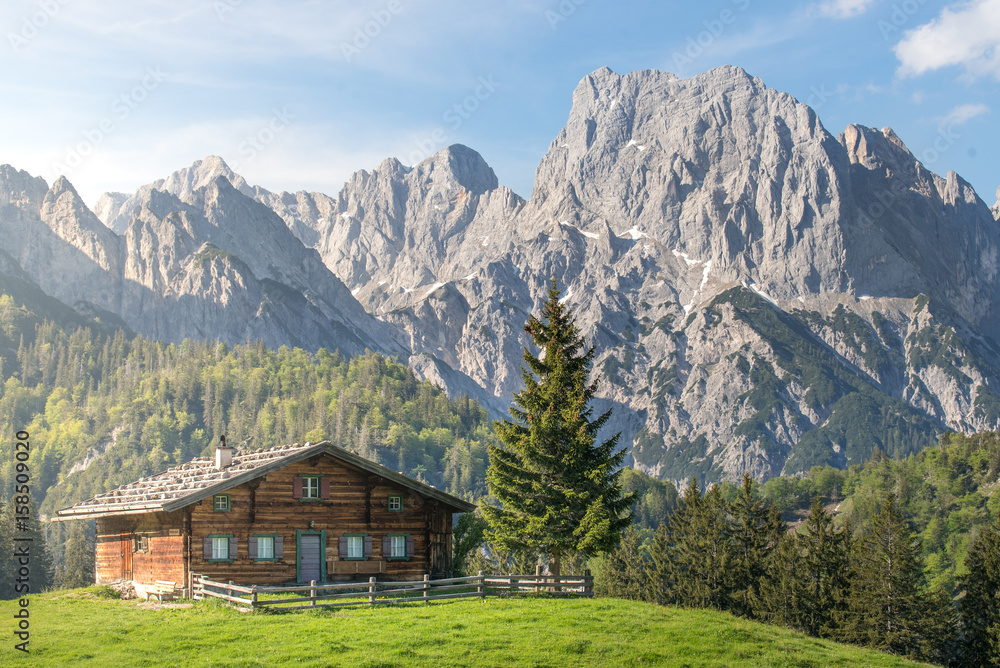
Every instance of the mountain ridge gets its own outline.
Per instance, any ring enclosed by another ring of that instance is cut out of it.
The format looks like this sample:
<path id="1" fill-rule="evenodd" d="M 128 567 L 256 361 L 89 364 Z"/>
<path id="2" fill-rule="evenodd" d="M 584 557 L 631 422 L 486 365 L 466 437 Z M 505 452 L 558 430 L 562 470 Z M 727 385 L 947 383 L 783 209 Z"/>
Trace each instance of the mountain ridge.
<path id="1" fill-rule="evenodd" d="M 52 233 L 109 272 L 114 253 L 102 249 L 124 243 L 124 261 L 154 295 L 207 293 L 213 305 L 250 295 L 237 317 L 269 325 L 224 329 L 226 339 L 255 336 L 311 348 L 331 342 L 321 331 L 331 321 L 378 350 L 408 357 L 418 376 L 432 378 L 452 393 L 471 392 L 498 416 L 519 388 L 523 324 L 543 301 L 550 276 L 557 275 L 585 336 L 597 348 L 598 410 L 615 407 L 611 430 L 621 430 L 635 464 L 664 478 L 734 479 L 746 471 L 761 479 L 823 463 L 856 464 L 878 446 L 902 455 L 932 441 L 937 430 L 987 430 L 1000 425 L 1000 400 L 996 395 L 1000 349 L 988 334 L 1000 318 L 997 215 L 958 174 L 935 175 L 922 165 L 891 130 L 850 125 L 836 137 L 826 130 L 813 109 L 736 67 L 725 66 L 685 79 L 651 69 L 619 75 L 604 67 L 584 77 L 574 91 L 570 116 L 538 165 L 532 196 L 526 201 L 502 185 L 478 152 L 460 145 L 450 146 L 411 168 L 392 158 L 352 176 L 335 197 L 321 193 L 273 193 L 249 184 L 212 155 L 127 196 L 109 193 L 99 208 L 104 224 L 124 231 L 126 242 L 99 241 L 98 218 L 69 201 L 48 218 Z M 12 169 L 0 170 L 0 198 L 22 220 L 41 187 L 32 180 L 4 189 Z M 274 324 L 299 319 L 302 310 L 311 324 L 303 336 Z M 207 335 L 211 322 L 179 319 L 179 327 Z M 298 301 L 286 302 L 260 279 L 291 289 Z M 104 296 L 98 305 L 120 314 L 125 307 Z"/>

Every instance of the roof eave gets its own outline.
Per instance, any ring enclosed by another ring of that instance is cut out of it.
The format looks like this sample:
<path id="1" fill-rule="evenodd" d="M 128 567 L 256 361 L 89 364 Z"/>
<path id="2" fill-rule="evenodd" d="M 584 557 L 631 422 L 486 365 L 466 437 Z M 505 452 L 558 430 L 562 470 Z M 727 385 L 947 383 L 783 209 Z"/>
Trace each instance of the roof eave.
<path id="1" fill-rule="evenodd" d="M 72 507 L 57 511 L 56 515 L 49 520 L 55 522 L 82 519 L 92 519 L 102 517 L 137 514 L 144 514 L 152 512 L 159 512 L 165 510 L 162 504 L 155 505 L 135 507 L 119 508 L 108 510 L 101 510 L 95 509 L 95 511 L 83 510 L 72 512 L 68 512 Z"/>

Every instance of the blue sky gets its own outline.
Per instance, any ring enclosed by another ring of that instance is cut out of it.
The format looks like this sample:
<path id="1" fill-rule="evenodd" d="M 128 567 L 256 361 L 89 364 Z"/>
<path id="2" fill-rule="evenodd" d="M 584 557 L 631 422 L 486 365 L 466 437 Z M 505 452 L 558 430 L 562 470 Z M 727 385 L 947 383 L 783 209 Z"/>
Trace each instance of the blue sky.
<path id="1" fill-rule="evenodd" d="M 52 180 L 64 172 L 91 205 L 104 190 L 129 191 L 211 154 L 220 155 L 251 182 L 273 190 L 319 190 L 334 196 L 353 171 L 371 168 L 390 155 L 410 164 L 451 143 L 463 143 L 482 153 L 503 183 L 527 198 L 537 163 L 567 118 L 573 90 L 583 76 L 604 65 L 620 73 L 638 69 L 662 69 L 687 77 L 722 64 L 734 64 L 815 108 L 829 132 L 839 134 L 848 123 L 892 127 L 914 154 L 936 173 L 959 172 L 991 206 L 1000 180 L 1000 95 L 1000 0 L 951 3 L 928 0 L 868 0 L 664 2 L 581 0 L 494 0 L 490 2 L 395 0 L 328 2 L 321 0 L 7 0 L 0 9 L 0 161 Z"/>

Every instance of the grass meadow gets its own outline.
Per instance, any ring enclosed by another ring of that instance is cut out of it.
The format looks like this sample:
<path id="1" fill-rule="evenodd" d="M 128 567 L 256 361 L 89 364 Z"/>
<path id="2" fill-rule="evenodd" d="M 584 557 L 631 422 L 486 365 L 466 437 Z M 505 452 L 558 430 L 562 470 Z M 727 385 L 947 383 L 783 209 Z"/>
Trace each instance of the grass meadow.
<path id="1" fill-rule="evenodd" d="M 543 597 L 490 598 L 297 612 L 238 612 L 215 601 L 181 602 L 185 607 L 162 606 L 114 598 L 106 587 L 51 592 L 30 597 L 30 655 L 14 650 L 17 602 L 0 601 L 0 618 L 5 619 L 0 659 L 1 666 L 193 666 L 210 667 L 303 666 L 349 666 L 353 668 L 377 668 L 424 666 L 449 667 L 644 666 L 811 667 L 848 666 L 897 667 L 922 665 L 899 658 L 819 639 L 710 611 L 695 611 L 613 599 L 558 599 Z"/>

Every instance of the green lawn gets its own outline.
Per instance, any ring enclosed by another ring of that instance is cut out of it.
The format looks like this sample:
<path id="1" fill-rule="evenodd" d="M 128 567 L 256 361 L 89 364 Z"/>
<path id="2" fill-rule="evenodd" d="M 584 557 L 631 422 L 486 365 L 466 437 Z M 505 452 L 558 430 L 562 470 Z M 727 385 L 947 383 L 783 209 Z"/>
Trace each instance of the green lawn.
<path id="1" fill-rule="evenodd" d="M 0 602 L 3 627 L 0 666 L 322 666 L 380 667 L 401 666 L 574 666 L 724 666 L 762 668 L 774 666 L 916 666 L 905 660 L 813 638 L 713 612 L 685 610 L 610 599 L 558 600 L 547 598 L 473 599 L 318 612 L 242 613 L 206 600 L 188 608 L 154 608 L 102 597 L 102 587 L 37 595 L 30 600 L 30 658 L 14 649 L 15 601 Z"/>

